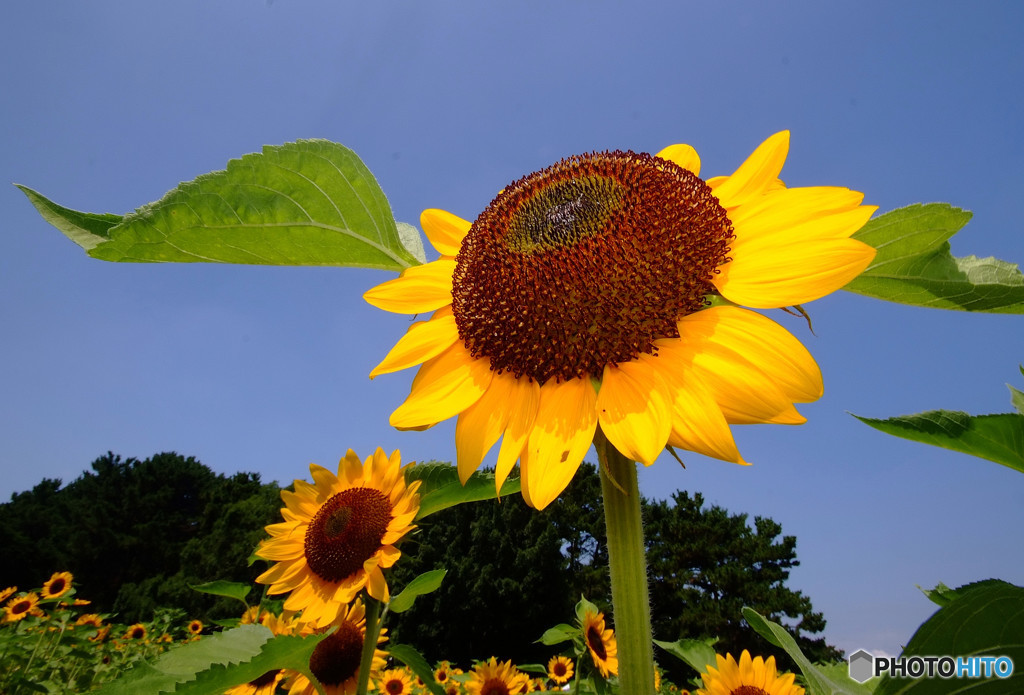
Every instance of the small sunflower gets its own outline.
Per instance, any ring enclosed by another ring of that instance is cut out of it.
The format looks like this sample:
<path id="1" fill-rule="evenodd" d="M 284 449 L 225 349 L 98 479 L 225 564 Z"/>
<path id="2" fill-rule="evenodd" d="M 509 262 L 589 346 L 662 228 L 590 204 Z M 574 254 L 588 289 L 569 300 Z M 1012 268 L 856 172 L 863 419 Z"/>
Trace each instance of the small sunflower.
<path id="1" fill-rule="evenodd" d="M 449 680 L 452 674 L 451 663 L 446 660 L 439 663 L 433 673 L 436 682 L 443 685 Z"/>
<path id="2" fill-rule="evenodd" d="M 470 695 L 510 695 L 520 692 L 522 687 L 529 681 L 528 677 L 512 665 L 510 661 L 499 663 L 493 655 L 489 661 L 479 663 L 471 672 L 465 687 Z"/>
<path id="3" fill-rule="evenodd" d="M 5 607 L 5 622 L 11 622 L 20 621 L 36 611 L 39 600 L 39 596 L 34 592 L 31 592 L 22 596 L 10 599 Z"/>
<path id="4" fill-rule="evenodd" d="M 564 656 L 551 657 L 547 665 L 548 678 L 557 685 L 561 686 L 568 682 L 574 675 L 574 665 L 571 658 Z"/>
<path id="5" fill-rule="evenodd" d="M 147 629 L 145 625 L 141 623 L 136 623 L 129 627 L 124 634 L 124 639 L 139 640 L 144 640 L 147 635 Z"/>
<path id="6" fill-rule="evenodd" d="M 55 572 L 49 580 L 44 583 L 41 592 L 41 598 L 45 600 L 58 598 L 71 591 L 73 576 L 70 572 Z"/>
<path id="7" fill-rule="evenodd" d="M 403 668 L 399 669 L 391 669 L 384 672 L 378 679 L 378 689 L 382 695 L 410 695 L 413 691 L 413 680 L 407 669 Z"/>
<path id="8" fill-rule="evenodd" d="M 187 627 L 187 630 L 190 635 L 195 636 L 201 635 L 204 627 L 203 622 L 197 619 L 195 619 L 190 621 Z"/>
<path id="9" fill-rule="evenodd" d="M 618 675 L 617 643 L 612 629 L 606 629 L 604 614 L 587 608 L 581 624 L 584 640 L 594 663 L 603 677 L 607 678 L 611 675 Z"/>
<path id="10" fill-rule="evenodd" d="M 17 586 L 10 586 L 0 591 L 0 602 L 4 602 L 6 600 L 17 592 Z"/>
<path id="11" fill-rule="evenodd" d="M 324 631 L 336 624 L 338 629 L 320 642 L 315 648 L 309 662 L 310 670 L 324 688 L 326 695 L 353 695 L 357 688 L 363 643 L 366 629 L 365 608 L 361 600 L 357 599 L 342 610 L 336 622 L 320 630 Z M 285 685 L 290 695 L 315 695 L 317 687 L 304 675 L 293 671 Z M 386 666 L 386 653 L 376 649 L 371 665 L 371 677 Z M 382 629 L 378 644 L 387 640 Z M 305 623 L 306 632 L 312 629 L 312 623 Z"/>
<path id="12" fill-rule="evenodd" d="M 717 669 L 708 665 L 701 677 L 704 687 L 695 691 L 695 695 L 804 695 L 804 689 L 794 683 L 795 675 L 791 673 L 780 675 L 776 672 L 775 657 L 769 657 L 766 662 L 761 656 L 752 659 L 748 651 L 744 649 L 738 663 L 730 653 L 725 657 L 716 654 Z"/>
<path id="13" fill-rule="evenodd" d="M 498 488 L 518 459 L 527 503 L 543 509 L 568 485 L 598 430 L 625 456 L 650 466 L 667 445 L 743 464 L 728 425 L 751 423 L 797 424 L 806 421 L 793 406 L 822 396 L 821 374 L 811 355 L 788 331 L 762 315 L 735 305 L 767 310 L 806 303 L 839 289 L 867 267 L 876 251 L 851 237 L 877 208 L 861 205 L 863 194 L 836 187 L 787 188 L 778 178 L 788 152 L 789 132 L 769 136 L 731 176 L 700 179 L 700 157 L 689 145 L 673 145 L 653 155 L 617 151 L 571 157 L 506 186 L 472 224 L 444 210 L 425 210 L 420 219 L 425 233 L 441 257 L 367 291 L 363 298 L 383 311 L 433 315 L 413 325 L 371 373 L 371 377 L 421 365 L 407 398 L 391 415 L 390 424 L 400 429 L 422 429 L 456 416 L 457 465 L 464 482 L 500 438 L 496 467 Z M 708 296 L 722 296 L 725 305 L 708 307 Z"/>
<path id="14" fill-rule="evenodd" d="M 98 614 L 83 614 L 76 619 L 75 626 L 86 626 L 98 628 L 102 627 L 102 617 Z"/>
<path id="15" fill-rule="evenodd" d="M 379 448 L 363 463 L 351 449 L 339 463 L 337 474 L 315 464 L 309 465 L 314 483 L 296 480 L 294 492 L 282 491 L 284 522 L 265 527 L 271 538 L 264 541 L 256 551 L 257 556 L 277 563 L 257 578 L 257 582 L 269 585 L 269 594 L 291 593 L 283 605 L 286 611 L 302 611 L 303 621 L 314 621 L 319 628 L 331 623 L 364 586 L 370 596 L 382 601 L 389 600 L 389 591 L 382 570 L 392 566 L 401 554 L 394 544 L 415 527 L 412 522 L 419 508 L 418 481 L 406 485 L 397 449 L 389 458 Z"/>

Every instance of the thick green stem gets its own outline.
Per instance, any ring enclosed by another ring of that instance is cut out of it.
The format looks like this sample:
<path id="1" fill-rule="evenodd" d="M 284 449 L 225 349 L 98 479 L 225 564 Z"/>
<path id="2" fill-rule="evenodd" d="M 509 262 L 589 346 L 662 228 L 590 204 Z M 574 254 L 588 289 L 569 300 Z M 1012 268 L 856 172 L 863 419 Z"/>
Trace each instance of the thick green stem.
<path id="1" fill-rule="evenodd" d="M 361 695 L 366 695 L 371 671 L 373 658 L 376 648 L 382 622 L 381 603 L 364 592 L 365 612 L 365 633 L 358 678 L 356 694 Z"/>
<path id="2" fill-rule="evenodd" d="M 599 428 L 595 435 L 595 445 L 600 462 L 602 491 L 606 521 L 611 581 L 614 624 L 618 648 L 620 692 L 624 695 L 645 695 L 654 693 L 654 668 L 649 596 L 639 488 L 635 463 L 625 457 L 609 443 Z"/>

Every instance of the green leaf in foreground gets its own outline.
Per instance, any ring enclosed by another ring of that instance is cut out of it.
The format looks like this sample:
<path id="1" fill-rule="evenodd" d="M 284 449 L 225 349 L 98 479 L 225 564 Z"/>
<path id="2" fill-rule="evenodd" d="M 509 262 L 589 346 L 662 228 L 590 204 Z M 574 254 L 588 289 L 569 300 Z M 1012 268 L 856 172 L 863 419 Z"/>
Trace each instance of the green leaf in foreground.
<path id="1" fill-rule="evenodd" d="M 981 655 L 1010 657 L 1015 665 L 1024 664 L 1024 588 L 997 580 L 990 580 L 959 588 L 946 594 L 953 597 L 950 603 L 936 611 L 917 631 L 907 644 L 901 656 L 972 656 Z M 972 679 L 965 678 L 946 680 L 938 678 L 906 679 L 883 678 L 875 691 L 875 695 L 923 695 L 965 693 L 973 695 L 995 695 L 1024 692 L 1024 670 L 1017 666 L 1010 678 Z"/>
<path id="2" fill-rule="evenodd" d="M 951 255 L 948 240 L 971 219 L 971 212 L 942 203 L 913 205 L 888 212 L 870 220 L 853 237 L 875 248 L 877 254 L 871 265 L 859 276 L 842 289 L 894 302 L 928 307 L 998 313 L 1024 313 L 1024 277 L 1017 266 L 994 258 L 956 257 Z"/>
<path id="3" fill-rule="evenodd" d="M 461 503 L 493 499 L 499 496 L 496 490 L 496 479 L 493 471 L 480 471 L 473 473 L 464 485 L 460 482 L 457 468 L 451 464 L 432 462 L 408 467 L 405 474 L 407 481 L 420 480 L 420 508 L 415 519 L 419 520 L 431 514 Z M 512 495 L 519 492 L 521 488 L 520 480 L 516 478 L 506 479 L 502 486 L 500 496 Z"/>
<path id="4" fill-rule="evenodd" d="M 414 648 L 409 645 L 393 644 L 387 650 L 390 655 L 410 668 L 434 695 L 446 695 L 443 687 L 437 683 L 434 677 L 432 668 L 423 656 Z"/>
<path id="5" fill-rule="evenodd" d="M 439 588 L 447 570 L 443 569 L 437 569 L 420 574 L 407 584 L 401 592 L 390 601 L 388 607 L 391 612 L 398 613 L 404 612 L 412 607 L 416 598 L 422 595 L 430 593 Z"/>
<path id="6" fill-rule="evenodd" d="M 716 654 L 712 644 L 714 640 L 681 639 L 675 642 L 669 642 L 654 640 L 654 644 L 684 662 L 700 674 L 706 673 L 708 666 L 717 667 Z"/>
<path id="7" fill-rule="evenodd" d="M 44 217 L 82 247 L 95 259 L 122 262 L 208 262 L 275 265 L 349 266 L 401 270 L 422 261 L 422 242 L 411 237 L 417 231 L 407 224 L 399 231 L 386 197 L 371 173 L 352 150 L 327 140 L 305 140 L 266 148 L 229 162 L 226 170 L 209 173 L 175 187 L 161 199 L 123 217 L 82 213 L 58 206 L 32 190 L 21 188 Z"/>
<path id="8" fill-rule="evenodd" d="M 249 583 L 244 583 L 232 582 L 224 580 L 216 580 L 211 582 L 195 585 L 190 585 L 192 589 L 199 592 L 214 595 L 232 598 L 236 599 L 244 603 L 246 598 L 252 587 Z"/>
<path id="9" fill-rule="evenodd" d="M 1024 415 L 1013 413 L 975 416 L 959 411 L 935 410 L 912 415 L 901 416 L 885 419 L 875 419 L 853 415 L 866 424 L 888 434 L 910 440 L 933 445 L 991 460 L 1024 473 Z"/>
<path id="10" fill-rule="evenodd" d="M 793 637 L 784 627 L 766 618 L 748 607 L 744 607 L 742 611 L 744 618 L 755 631 L 774 645 L 780 647 L 791 657 L 801 670 L 811 695 L 869 695 L 871 690 L 858 684 L 847 676 L 837 675 L 833 669 L 827 674 L 809 661 L 803 654 Z"/>
<path id="11" fill-rule="evenodd" d="M 286 668 L 303 673 L 314 685 L 316 681 L 309 668 L 310 661 L 314 648 L 328 635 L 321 634 L 304 637 L 294 636 L 277 636 L 265 643 L 261 651 L 250 660 L 236 665 L 224 666 L 218 664 L 198 674 L 194 680 L 182 684 L 174 691 L 175 695 L 222 695 L 227 688 L 254 681 L 265 674 Z"/>

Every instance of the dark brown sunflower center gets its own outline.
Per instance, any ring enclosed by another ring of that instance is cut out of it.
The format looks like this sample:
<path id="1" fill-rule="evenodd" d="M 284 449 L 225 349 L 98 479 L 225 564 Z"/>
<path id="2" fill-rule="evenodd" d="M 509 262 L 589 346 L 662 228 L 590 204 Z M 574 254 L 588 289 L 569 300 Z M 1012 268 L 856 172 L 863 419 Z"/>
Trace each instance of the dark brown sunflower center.
<path id="1" fill-rule="evenodd" d="M 556 662 L 553 667 L 552 671 L 555 676 L 560 678 L 565 676 L 567 672 L 567 669 L 565 664 L 561 662 Z"/>
<path id="2" fill-rule="evenodd" d="M 607 654 L 602 636 L 602 632 L 595 626 L 589 626 L 586 637 L 589 648 L 595 653 L 599 660 L 604 661 L 607 659 Z"/>
<path id="3" fill-rule="evenodd" d="M 66 584 L 64 579 L 60 578 L 55 580 L 51 583 L 49 587 L 48 592 L 51 596 L 55 596 L 60 594 L 65 590 Z"/>
<path id="4" fill-rule="evenodd" d="M 493 677 L 486 680 L 480 688 L 480 695 L 510 695 L 509 685 L 502 679 L 497 677 Z"/>
<path id="5" fill-rule="evenodd" d="M 706 183 L 690 172 L 666 160 L 646 154 L 615 151 L 571 157 L 510 184 L 475 220 L 460 249 L 452 284 L 452 306 L 460 336 L 473 357 L 488 357 L 493 370 L 542 382 L 601 375 L 605 365 L 628 361 L 643 353 L 653 354 L 657 338 L 677 337 L 676 320 L 703 307 L 717 267 L 727 261 L 733 225 Z"/>
<path id="6" fill-rule="evenodd" d="M 363 638 L 363 631 L 350 621 L 344 621 L 335 632 L 316 645 L 310 658 L 310 670 L 323 685 L 338 686 L 357 674 L 360 663 Z"/>
<path id="7" fill-rule="evenodd" d="M 731 691 L 730 695 L 769 695 L 766 691 L 759 687 L 748 685 L 742 685 Z"/>
<path id="8" fill-rule="evenodd" d="M 390 695 L 402 695 L 405 691 L 404 683 L 398 679 L 390 679 L 385 685 L 384 691 Z"/>
<path id="9" fill-rule="evenodd" d="M 392 507 L 388 496 L 373 488 L 350 488 L 334 495 L 319 510 L 308 527 L 304 541 L 305 556 L 309 567 L 320 578 L 329 582 L 338 582 L 350 576 L 361 569 L 364 562 L 380 549 L 382 539 L 392 518 Z"/>
<path id="10" fill-rule="evenodd" d="M 10 611 L 12 615 L 18 615 L 27 612 L 31 609 L 33 604 L 28 600 L 20 600 L 11 606 Z"/>

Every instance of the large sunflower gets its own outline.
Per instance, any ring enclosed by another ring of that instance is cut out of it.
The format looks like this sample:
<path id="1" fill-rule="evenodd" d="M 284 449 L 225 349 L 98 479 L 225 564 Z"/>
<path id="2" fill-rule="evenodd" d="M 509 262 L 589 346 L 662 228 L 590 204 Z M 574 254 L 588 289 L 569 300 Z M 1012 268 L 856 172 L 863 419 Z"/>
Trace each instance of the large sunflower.
<path id="1" fill-rule="evenodd" d="M 34 612 L 37 608 L 39 597 L 35 592 L 31 592 L 24 595 L 10 599 L 5 607 L 5 621 L 10 622 L 14 622 L 22 620 Z"/>
<path id="2" fill-rule="evenodd" d="M 778 675 L 774 657 L 769 657 L 766 662 L 761 656 L 752 659 L 748 651 L 744 649 L 738 663 L 730 653 L 725 657 L 716 654 L 717 669 L 708 665 L 706 672 L 700 675 L 704 687 L 695 691 L 695 695 L 804 695 L 804 689 L 794 684 L 795 674 Z"/>
<path id="3" fill-rule="evenodd" d="M 520 671 L 508 661 L 499 663 L 496 658 L 492 656 L 489 661 L 479 663 L 470 673 L 469 678 L 465 684 L 465 688 L 470 695 L 511 695 L 519 692 L 529 681 L 529 677 Z"/>
<path id="4" fill-rule="evenodd" d="M 764 309 L 803 304 L 835 291 L 857 276 L 872 260 L 875 250 L 850 237 L 877 208 L 861 205 L 863 194 L 836 187 L 787 188 L 778 178 L 788 151 L 788 131 L 768 138 L 732 175 L 701 180 L 699 155 L 688 145 L 672 145 L 655 156 L 618 151 L 569 158 L 506 186 L 473 223 L 441 210 L 426 210 L 420 218 L 425 233 L 441 257 L 367 291 L 366 301 L 386 311 L 433 315 L 412 325 L 370 377 L 420 365 L 408 398 L 390 416 L 393 427 L 418 430 L 457 415 L 456 444 L 459 473 L 466 480 L 500 438 L 496 467 L 499 486 L 519 459 L 525 500 L 542 509 L 566 487 L 588 450 L 598 427 L 622 454 L 649 466 L 667 445 L 742 464 L 729 424 L 804 422 L 792 404 L 816 400 L 823 393 L 819 368 L 800 342 L 772 320 L 736 305 Z M 708 308 L 711 294 L 726 300 Z"/>
<path id="5" fill-rule="evenodd" d="M 618 674 L 617 642 L 612 629 L 606 628 L 604 614 L 587 609 L 581 622 L 582 633 L 586 645 L 595 666 L 604 678 Z"/>
<path id="6" fill-rule="evenodd" d="M 406 485 L 397 449 L 389 458 L 379 449 L 363 463 L 351 449 L 339 463 L 337 475 L 316 464 L 309 465 L 314 483 L 296 480 L 294 492 L 282 491 L 284 522 L 265 527 L 271 538 L 262 542 L 256 553 L 259 557 L 278 562 L 257 578 L 258 582 L 270 585 L 268 594 L 292 592 L 283 605 L 286 611 L 302 611 L 302 620 L 322 627 L 335 621 L 341 611 L 365 587 L 370 595 L 382 601 L 389 600 L 389 590 L 381 569 L 391 567 L 401 554 L 394 544 L 415 527 L 412 522 L 419 508 L 418 480 Z"/>

